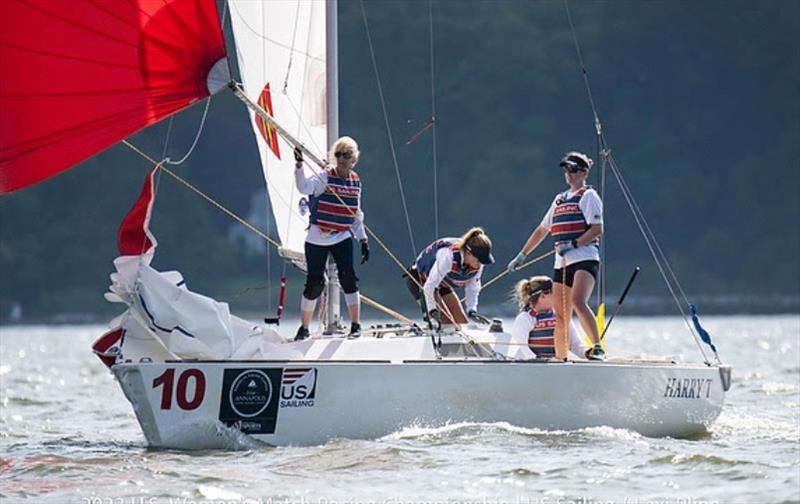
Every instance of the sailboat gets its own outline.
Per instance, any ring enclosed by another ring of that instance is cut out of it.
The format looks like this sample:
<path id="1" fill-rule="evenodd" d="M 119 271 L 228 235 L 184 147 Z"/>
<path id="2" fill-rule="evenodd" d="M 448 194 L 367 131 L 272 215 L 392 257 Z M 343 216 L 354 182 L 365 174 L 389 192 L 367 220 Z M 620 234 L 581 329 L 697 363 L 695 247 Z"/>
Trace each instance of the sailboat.
<path id="1" fill-rule="evenodd" d="M 34 0 L 5 1 L 0 52 L 4 76 L 26 67 L 24 78 L 4 78 L 0 92 L 4 113 L 0 159 L 0 192 L 10 193 L 50 177 L 118 142 L 124 142 L 154 164 L 135 203 L 122 222 L 118 239 L 119 252 L 107 299 L 125 308 L 92 348 L 116 377 L 150 446 L 181 449 L 227 448 L 240 439 L 276 446 L 318 444 L 335 437 L 377 438 L 411 425 L 437 426 L 451 422 L 505 422 L 526 428 L 573 429 L 602 425 L 633 430 L 649 436 L 690 436 L 704 431 L 720 415 L 732 370 L 719 362 L 677 363 L 668 360 L 540 361 L 497 325 L 441 328 L 419 325 L 388 309 L 402 323 L 365 331 L 360 339 L 347 339 L 338 330 L 337 302 L 329 302 L 321 332 L 306 341 L 287 341 L 273 325 L 246 320 L 231 313 L 227 304 L 189 290 L 181 273 L 151 268 L 158 241 L 150 230 L 156 172 L 170 173 L 168 162 L 150 158 L 124 138 L 219 92 L 232 92 L 247 104 L 260 157 L 277 229 L 280 256 L 301 268 L 308 201 L 294 189 L 292 148 L 300 147 L 318 170 L 327 147 L 338 136 L 337 2 L 227 0 L 226 13 L 230 14 L 241 82 L 233 81 L 220 18 L 214 0 L 116 0 L 73 8 L 66 3 Z M 47 93 L 51 81 L 59 81 L 65 92 L 52 96 Z M 336 281 L 329 281 L 328 300 L 337 300 Z M 586 384 L 602 382 L 590 395 L 583 394 Z"/>

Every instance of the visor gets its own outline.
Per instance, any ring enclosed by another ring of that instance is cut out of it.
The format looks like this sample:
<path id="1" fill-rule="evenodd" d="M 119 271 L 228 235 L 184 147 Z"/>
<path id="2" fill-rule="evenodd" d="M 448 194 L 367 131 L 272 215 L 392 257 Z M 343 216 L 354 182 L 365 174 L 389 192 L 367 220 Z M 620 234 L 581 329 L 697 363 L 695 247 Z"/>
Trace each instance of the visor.
<path id="1" fill-rule="evenodd" d="M 494 258 L 490 251 L 490 247 L 485 247 L 481 246 L 477 247 L 472 247 L 466 244 L 465 249 L 475 256 L 478 259 L 480 263 L 486 265 L 494 263 Z"/>
<path id="2" fill-rule="evenodd" d="M 587 162 L 583 157 L 574 154 L 570 154 L 561 159 L 559 165 L 562 167 L 576 167 L 588 170 L 589 166 Z"/>
<path id="3" fill-rule="evenodd" d="M 534 295 L 538 294 L 547 290 L 552 290 L 553 286 L 553 284 L 552 280 L 544 283 L 539 286 L 530 293 L 530 295 Z"/>

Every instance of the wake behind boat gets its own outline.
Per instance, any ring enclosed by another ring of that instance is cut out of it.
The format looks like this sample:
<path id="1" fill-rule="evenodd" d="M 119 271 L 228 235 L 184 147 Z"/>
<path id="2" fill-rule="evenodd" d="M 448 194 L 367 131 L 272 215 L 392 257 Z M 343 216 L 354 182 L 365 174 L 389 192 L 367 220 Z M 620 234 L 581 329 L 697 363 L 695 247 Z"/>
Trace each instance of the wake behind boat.
<path id="1" fill-rule="evenodd" d="M 141 195 L 119 229 L 119 252 L 107 300 L 126 305 L 93 349 L 115 374 L 151 446 L 186 449 L 228 447 L 230 437 L 243 434 L 268 445 L 317 444 L 333 437 L 375 438 L 411 425 L 435 426 L 460 421 L 499 422 L 540 429 L 571 429 L 605 425 L 657 436 L 690 436 L 702 432 L 719 416 L 730 381 L 730 368 L 719 363 L 680 364 L 667 360 L 549 361 L 535 359 L 526 345 L 498 326 L 423 327 L 387 308 L 384 312 L 401 320 L 399 325 L 364 330 L 358 339 L 347 339 L 340 333 L 335 269 L 329 269 L 325 325 L 309 340 L 288 343 L 273 325 L 245 320 L 231 314 L 227 304 L 191 291 L 179 271 L 159 272 L 150 266 L 158 244 L 149 227 L 155 195 L 153 178 L 159 170 L 170 175 L 169 160 L 151 160 L 156 166 L 146 179 Z M 261 235 L 277 246 L 286 261 L 304 268 L 303 239 L 309 201 L 293 187 L 291 149 L 298 148 L 321 168 L 325 164 L 320 155 L 338 134 L 335 2 L 256 2 L 228 0 L 242 83 L 232 82 L 220 23 L 214 1 L 168 0 L 158 4 L 138 0 L 139 12 L 122 1 L 78 12 L 49 12 L 49 2 L 12 0 L 14 25 L 7 28 L 18 44 L 2 46 L 1 60 L 11 65 L 46 65 L 56 59 L 77 86 L 83 78 L 114 87 L 121 81 L 134 88 L 138 100 L 123 105 L 96 99 L 104 93 L 80 97 L 67 94 L 66 103 L 77 111 L 62 124 L 36 124 L 3 142 L 14 147 L 1 159 L 0 190 L 8 193 L 54 175 L 148 125 L 214 93 L 230 89 L 248 105 L 280 241 Z M 88 63 L 75 56 L 116 23 L 131 50 Z M 3 106 L 21 126 L 47 106 L 4 93 Z M 41 50 L 40 40 L 75 40 L 74 25 L 93 27 L 75 45 Z M 85 125 L 104 117 L 118 126 L 99 135 Z M 18 83 L 46 88 L 53 80 L 49 74 L 45 82 Z M 112 80 L 103 64 L 118 63 Z M 38 37 L 47 29 L 64 36 Z M 37 55 L 20 59 L 26 47 Z M 93 104 L 81 111 L 81 98 Z"/>

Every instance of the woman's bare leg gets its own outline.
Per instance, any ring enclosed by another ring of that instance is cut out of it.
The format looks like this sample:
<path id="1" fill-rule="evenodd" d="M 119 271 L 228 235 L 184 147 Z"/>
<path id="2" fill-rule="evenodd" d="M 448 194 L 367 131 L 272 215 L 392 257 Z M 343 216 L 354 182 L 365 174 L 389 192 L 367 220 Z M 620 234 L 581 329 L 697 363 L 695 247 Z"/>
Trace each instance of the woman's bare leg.
<path id="1" fill-rule="evenodd" d="M 573 286 L 571 290 L 571 302 L 578 317 L 582 328 L 585 334 L 590 337 L 594 344 L 598 344 L 600 340 L 595 315 L 588 303 L 589 298 L 595 285 L 595 280 L 593 276 L 586 271 L 580 270 L 575 272 Z"/>
<path id="2" fill-rule="evenodd" d="M 568 328 L 572 313 L 572 301 L 571 288 L 567 287 L 563 284 L 553 282 L 553 305 L 556 316 L 555 339 L 555 346 L 556 358 L 566 360 L 569 346 Z"/>
<path id="3" fill-rule="evenodd" d="M 457 324 L 467 324 L 467 318 L 461 303 L 456 295 L 452 292 L 444 295 L 443 298 L 445 305 Z M 448 324 L 452 323 L 446 313 L 442 313 L 442 324 Z"/>

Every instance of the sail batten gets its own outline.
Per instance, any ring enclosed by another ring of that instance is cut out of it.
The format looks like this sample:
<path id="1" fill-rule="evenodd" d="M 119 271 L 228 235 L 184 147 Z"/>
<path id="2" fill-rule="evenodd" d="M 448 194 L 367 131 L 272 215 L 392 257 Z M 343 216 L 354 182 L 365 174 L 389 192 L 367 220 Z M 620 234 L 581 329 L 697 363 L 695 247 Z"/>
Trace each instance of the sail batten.
<path id="1" fill-rule="evenodd" d="M 225 46 L 214 0 L 126 0 L 55 2 L 44 0 L 4 0 L 0 28 L 0 107 L 4 115 L 0 127 L 0 194 L 12 192 L 53 176 L 94 155 L 135 132 L 191 105 L 217 91 L 227 74 Z"/>

